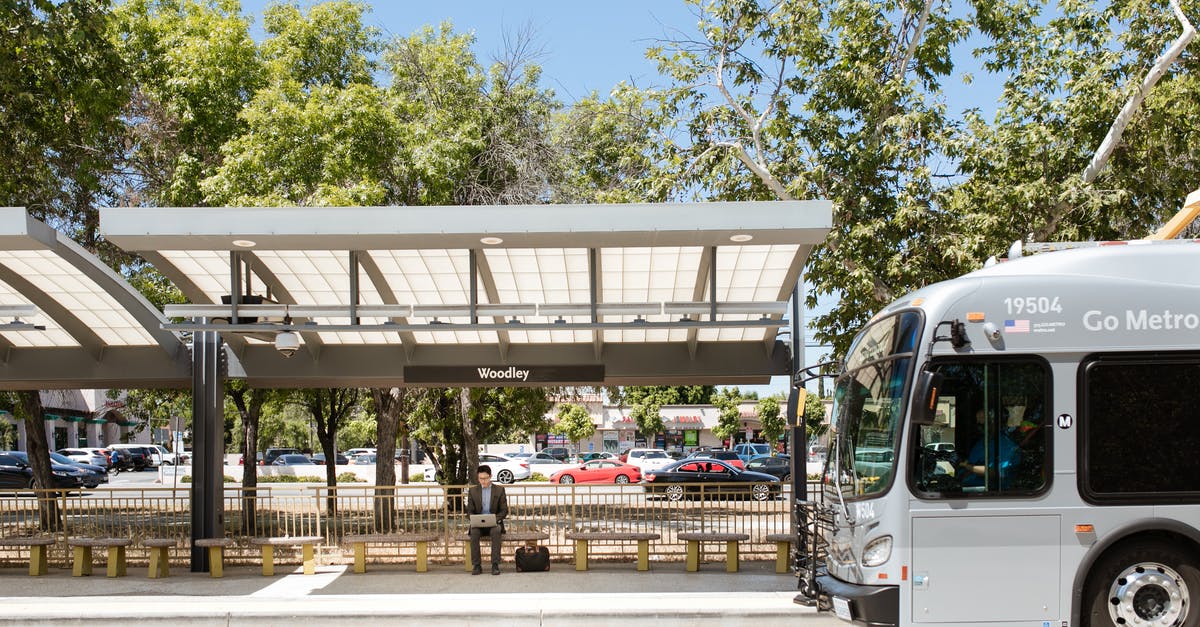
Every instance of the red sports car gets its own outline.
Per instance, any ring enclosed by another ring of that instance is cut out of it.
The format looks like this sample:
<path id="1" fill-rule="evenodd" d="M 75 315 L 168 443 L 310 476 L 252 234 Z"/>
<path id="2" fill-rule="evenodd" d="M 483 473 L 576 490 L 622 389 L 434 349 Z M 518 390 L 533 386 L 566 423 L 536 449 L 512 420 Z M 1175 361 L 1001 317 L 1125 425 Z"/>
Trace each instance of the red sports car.
<path id="1" fill-rule="evenodd" d="M 621 484 L 636 483 L 641 480 L 641 471 L 639 467 L 609 459 L 603 460 L 594 460 L 578 466 L 558 471 L 550 476 L 550 481 L 562 484 L 585 483 L 612 483 Z"/>

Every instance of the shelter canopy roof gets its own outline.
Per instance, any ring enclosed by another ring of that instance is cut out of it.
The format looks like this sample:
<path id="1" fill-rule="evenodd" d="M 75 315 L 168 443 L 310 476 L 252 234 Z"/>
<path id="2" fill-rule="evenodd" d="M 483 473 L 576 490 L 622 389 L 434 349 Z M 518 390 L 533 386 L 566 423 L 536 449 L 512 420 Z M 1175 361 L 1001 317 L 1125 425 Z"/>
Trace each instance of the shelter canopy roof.
<path id="1" fill-rule="evenodd" d="M 109 347 L 178 347 L 178 334 L 213 318 L 231 318 L 230 294 L 239 294 L 239 324 L 221 331 L 234 355 L 230 372 L 263 386 L 403 384 L 404 367 L 458 365 L 604 365 L 606 384 L 693 382 L 755 383 L 787 371 L 787 350 L 774 336 L 810 250 L 823 240 L 831 224 L 831 205 L 825 201 L 783 202 L 433 207 L 101 208 L 101 233 L 108 242 L 142 256 L 179 287 L 191 304 L 170 313 L 192 319 L 173 325 L 93 256 L 19 209 L 0 215 L 0 285 L 0 303 L 31 302 L 45 315 L 46 331 L 7 339 L 14 346 L 70 346 L 101 353 Z M 286 312 L 303 339 L 302 351 L 286 360 L 271 345 Z"/>

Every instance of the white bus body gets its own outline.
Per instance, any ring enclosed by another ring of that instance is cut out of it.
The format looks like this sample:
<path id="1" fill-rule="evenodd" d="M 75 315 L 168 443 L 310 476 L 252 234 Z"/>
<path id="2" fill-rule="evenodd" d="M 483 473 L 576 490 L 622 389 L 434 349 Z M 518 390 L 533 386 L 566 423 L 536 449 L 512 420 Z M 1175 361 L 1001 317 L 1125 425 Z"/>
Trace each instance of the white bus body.
<path id="1" fill-rule="evenodd" d="M 822 606 L 859 625 L 912 625 L 1035 626 L 1200 624 L 1200 562 L 1200 244 L 1124 245 L 1052 252 L 1006 262 L 914 292 L 881 311 L 857 337 L 835 387 L 834 434 L 819 505 L 833 524 L 818 532 L 829 549 L 817 577 Z"/>

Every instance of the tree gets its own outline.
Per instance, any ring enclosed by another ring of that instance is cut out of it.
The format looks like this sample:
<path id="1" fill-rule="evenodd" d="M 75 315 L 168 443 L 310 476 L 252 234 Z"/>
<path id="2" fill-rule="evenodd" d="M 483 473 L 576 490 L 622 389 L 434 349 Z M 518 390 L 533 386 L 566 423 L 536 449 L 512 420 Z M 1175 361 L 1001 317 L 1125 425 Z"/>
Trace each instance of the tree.
<path id="1" fill-rule="evenodd" d="M 596 430 L 590 414 L 585 407 L 572 403 L 565 403 L 560 406 L 556 416 L 557 421 L 552 429 L 554 433 L 563 435 L 573 442 L 576 450 L 579 450 L 579 444 L 580 440 L 592 437 Z"/>
<path id="2" fill-rule="evenodd" d="M 54 488 L 50 450 L 45 429 L 40 395 L 38 391 L 0 392 L 0 407 L 12 414 L 15 418 L 24 422 L 26 434 L 28 460 L 32 471 L 32 487 L 41 490 L 50 490 Z M 39 528 L 45 531 L 54 532 L 62 529 L 63 522 L 57 499 L 53 493 L 41 493 L 37 495 Z"/>
<path id="3" fill-rule="evenodd" d="M 295 401 L 307 410 L 315 421 L 317 436 L 326 460 L 336 460 L 336 443 L 338 430 L 359 408 L 360 390 L 353 388 L 331 388 L 327 389 L 304 389 L 296 392 Z M 331 488 L 337 486 L 337 472 L 336 465 L 327 461 L 324 467 L 326 471 L 326 485 Z M 336 491 L 330 490 L 327 500 L 327 510 L 330 516 L 336 515 L 337 509 Z"/>
<path id="4" fill-rule="evenodd" d="M 741 418 L 739 408 L 741 397 L 740 391 L 736 388 L 724 388 L 714 397 L 712 402 L 719 412 L 718 422 L 712 429 L 713 435 L 720 440 L 729 440 L 731 445 L 735 434 L 742 429 Z"/>
<path id="5" fill-rule="evenodd" d="M 788 426 L 786 418 L 781 411 L 780 397 L 771 396 L 759 400 L 756 409 L 763 438 L 768 442 L 774 444 L 786 431 Z"/>
<path id="6" fill-rule="evenodd" d="M 264 405 L 276 395 L 273 391 L 260 388 L 252 388 L 243 381 L 231 380 L 226 383 L 226 395 L 236 408 L 242 431 L 242 446 L 241 450 L 243 459 L 242 470 L 242 532 L 248 535 L 256 535 L 257 472 L 258 430 Z"/>
<path id="7" fill-rule="evenodd" d="M 608 388 L 607 393 L 611 401 L 618 405 L 631 407 L 630 417 L 634 419 L 639 433 L 645 437 L 649 438 L 663 431 L 665 427 L 660 412 L 662 405 L 696 404 L 709 404 L 715 391 L 715 386 L 630 386 L 621 388 Z"/>
<path id="8" fill-rule="evenodd" d="M 829 430 L 829 425 L 826 419 L 825 405 L 817 395 L 811 394 L 806 395 L 804 411 L 805 423 L 805 432 L 808 438 L 817 438 L 823 436 Z"/>

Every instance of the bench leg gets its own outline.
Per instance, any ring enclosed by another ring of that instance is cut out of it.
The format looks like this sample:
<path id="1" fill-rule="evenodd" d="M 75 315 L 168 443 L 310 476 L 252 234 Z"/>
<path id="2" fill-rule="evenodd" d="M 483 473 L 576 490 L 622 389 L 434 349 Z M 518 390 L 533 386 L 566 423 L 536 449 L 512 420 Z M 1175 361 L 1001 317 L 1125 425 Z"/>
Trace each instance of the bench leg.
<path id="1" fill-rule="evenodd" d="M 126 575 L 126 549 L 122 546 L 113 546 L 108 548 L 108 557 L 106 567 L 107 573 L 107 577 L 111 578 L 122 577 Z"/>
<path id="2" fill-rule="evenodd" d="M 466 572 L 472 572 L 471 550 L 470 541 L 464 541 L 463 545 L 464 553 L 464 564 Z M 482 555 L 481 558 L 482 561 Z"/>
<path id="3" fill-rule="evenodd" d="M 728 573 L 737 573 L 739 569 L 739 547 L 737 541 L 727 541 L 726 569 Z"/>
<path id="4" fill-rule="evenodd" d="M 687 543 L 687 572 L 697 572 L 699 567 L 699 541 L 695 540 L 689 540 Z"/>
<path id="5" fill-rule="evenodd" d="M 366 572 L 366 544 L 361 542 L 353 543 L 354 555 L 354 572 L 360 574 Z"/>
<path id="6" fill-rule="evenodd" d="M 424 573 L 428 571 L 428 542 L 421 541 L 416 543 L 416 572 Z"/>
<path id="7" fill-rule="evenodd" d="M 786 574 L 789 570 L 790 546 L 790 542 L 777 542 L 776 574 Z"/>
<path id="8" fill-rule="evenodd" d="M 29 576 L 42 576 L 48 574 L 47 546 L 31 546 L 29 572 Z"/>
<path id="9" fill-rule="evenodd" d="M 578 539 L 575 542 L 575 571 L 588 571 L 588 540 Z"/>
<path id="10" fill-rule="evenodd" d="M 262 576 L 274 576 L 273 551 L 273 545 L 262 545 L 261 549 L 262 555 Z"/>
<path id="11" fill-rule="evenodd" d="M 306 543 L 302 545 L 303 567 L 303 571 L 305 575 L 311 575 L 315 574 L 315 565 L 314 546 L 310 543 Z"/>
<path id="12" fill-rule="evenodd" d="M 209 548 L 209 556 L 210 578 L 223 578 L 223 547 L 217 546 L 213 546 Z"/>
<path id="13" fill-rule="evenodd" d="M 169 555 L 167 547 L 151 547 L 150 554 L 149 572 L 148 577 L 152 579 L 169 576 Z"/>
<path id="14" fill-rule="evenodd" d="M 75 546 L 74 551 L 73 576 L 77 577 L 82 576 L 90 576 L 92 573 L 92 551 L 91 547 L 87 547 Z"/>
<path id="15" fill-rule="evenodd" d="M 637 571 L 649 571 L 648 554 L 649 540 L 638 540 Z"/>

